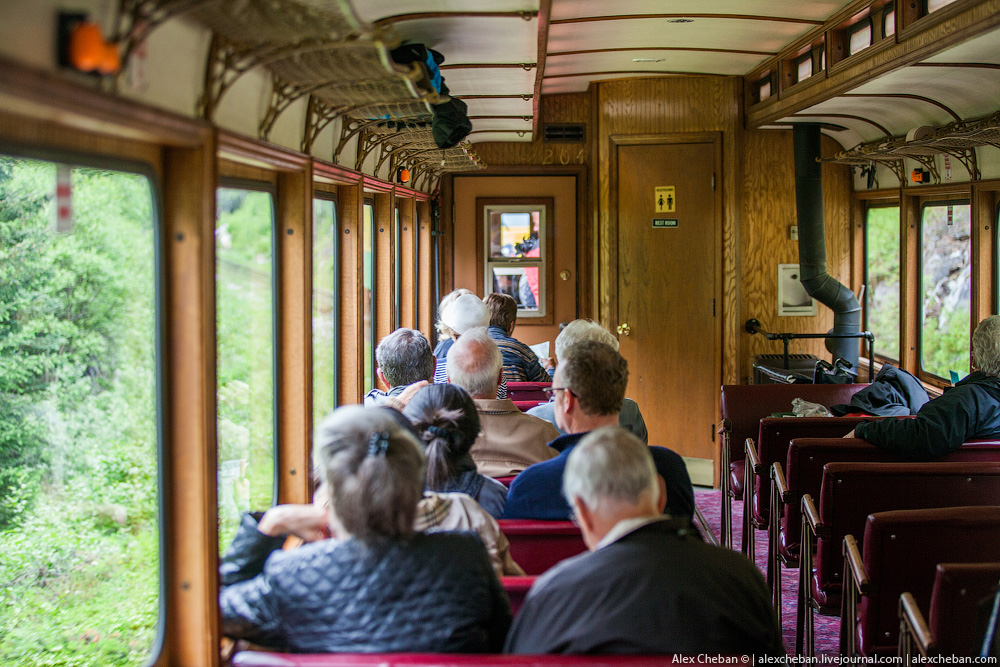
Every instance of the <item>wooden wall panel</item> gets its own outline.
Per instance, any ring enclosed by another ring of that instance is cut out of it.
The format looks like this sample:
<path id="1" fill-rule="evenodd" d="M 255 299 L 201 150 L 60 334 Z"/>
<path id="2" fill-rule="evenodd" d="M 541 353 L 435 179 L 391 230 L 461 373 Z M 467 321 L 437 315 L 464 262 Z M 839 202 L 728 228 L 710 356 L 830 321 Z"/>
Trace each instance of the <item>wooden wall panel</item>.
<path id="1" fill-rule="evenodd" d="M 436 305 L 433 301 L 433 238 L 431 234 L 431 209 L 430 202 L 423 200 L 416 202 L 417 238 L 418 293 L 417 314 L 417 328 L 433 341 L 433 327 Z"/>
<path id="2" fill-rule="evenodd" d="M 394 330 L 394 295 L 395 247 L 393 229 L 395 217 L 394 195 L 390 192 L 374 194 L 374 211 L 375 227 L 374 242 L 375 280 L 374 291 L 375 304 L 374 323 L 375 344 Z M 373 378 L 373 383 L 380 384 L 377 380 Z M 382 388 L 388 391 L 388 386 Z"/>
<path id="3" fill-rule="evenodd" d="M 340 287 L 340 296 L 338 307 L 339 346 L 337 351 L 338 399 L 340 404 L 361 403 L 363 392 L 363 304 L 362 247 L 361 231 L 363 220 L 364 195 L 362 185 L 339 185 L 338 193 L 339 249 L 338 276 Z"/>
<path id="4" fill-rule="evenodd" d="M 802 333 L 827 331 L 833 324 L 833 313 L 828 307 L 817 303 L 817 316 L 779 317 L 777 313 L 777 264 L 798 262 L 798 243 L 790 238 L 790 226 L 796 224 L 792 131 L 747 131 L 744 138 L 744 186 L 741 254 L 742 312 L 740 322 L 756 317 L 768 331 Z M 828 270 L 830 275 L 846 285 L 851 286 L 851 185 L 849 168 L 828 164 L 823 167 L 824 206 Z M 748 377 L 754 354 L 781 353 L 782 343 L 743 333 L 745 343 L 741 359 L 741 378 Z M 824 359 L 830 356 L 822 340 L 791 341 L 790 351 L 794 353 L 812 353 Z M 838 148 L 831 139 L 823 137 L 823 154 L 830 154 Z"/>
<path id="5" fill-rule="evenodd" d="M 475 150 L 487 166 L 583 164 L 589 161 L 590 146 L 595 132 L 591 117 L 591 96 L 588 92 L 544 96 L 541 101 L 541 120 L 538 131 L 532 142 L 483 142 L 474 145 Z M 542 132 L 545 123 L 568 123 L 585 125 L 585 142 L 542 142 Z"/>

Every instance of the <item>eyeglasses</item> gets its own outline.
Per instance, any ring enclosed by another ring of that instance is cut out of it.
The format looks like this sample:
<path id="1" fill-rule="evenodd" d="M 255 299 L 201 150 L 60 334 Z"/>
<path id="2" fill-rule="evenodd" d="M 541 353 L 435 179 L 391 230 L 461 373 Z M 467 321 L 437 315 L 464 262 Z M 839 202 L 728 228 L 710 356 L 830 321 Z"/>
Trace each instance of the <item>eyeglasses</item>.
<path id="1" fill-rule="evenodd" d="M 562 391 L 566 391 L 575 396 L 570 388 L 566 387 L 545 387 L 541 389 L 550 399 L 554 397 L 555 392 Z"/>

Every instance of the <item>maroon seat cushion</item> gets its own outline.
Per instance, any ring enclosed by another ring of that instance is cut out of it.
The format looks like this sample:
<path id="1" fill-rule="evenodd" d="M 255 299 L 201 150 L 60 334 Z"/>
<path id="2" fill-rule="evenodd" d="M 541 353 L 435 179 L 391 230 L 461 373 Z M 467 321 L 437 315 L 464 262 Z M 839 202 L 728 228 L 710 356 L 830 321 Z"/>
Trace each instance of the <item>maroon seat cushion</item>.
<path id="1" fill-rule="evenodd" d="M 538 576 L 505 576 L 501 578 L 501 583 L 508 596 L 511 606 L 512 613 L 516 616 L 523 605 L 528 592 Z"/>
<path id="2" fill-rule="evenodd" d="M 524 401 L 548 402 L 548 395 L 542 390 L 551 386 L 551 382 L 507 382 L 508 397 L 515 402 Z"/>
<path id="3" fill-rule="evenodd" d="M 498 482 L 502 483 L 505 487 L 509 487 L 513 481 L 517 476 L 506 476 L 504 477 L 499 477 L 495 478 Z"/>

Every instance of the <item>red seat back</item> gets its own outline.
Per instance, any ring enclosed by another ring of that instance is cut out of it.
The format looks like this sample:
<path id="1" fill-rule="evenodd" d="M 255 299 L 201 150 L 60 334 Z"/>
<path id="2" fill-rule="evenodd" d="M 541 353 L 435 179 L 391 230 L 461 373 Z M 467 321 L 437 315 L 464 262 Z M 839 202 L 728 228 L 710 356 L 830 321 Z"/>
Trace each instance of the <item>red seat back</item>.
<path id="1" fill-rule="evenodd" d="M 527 575 L 540 575 L 560 561 L 587 550 L 578 527 L 569 521 L 542 521 L 509 519 L 498 521 L 501 530 L 510 542 L 510 554 L 513 560 L 519 564 Z"/>
<path id="2" fill-rule="evenodd" d="M 501 477 L 494 478 L 505 486 L 509 488 L 511 484 L 516 477 L 517 476 L 507 476 Z"/>
<path id="3" fill-rule="evenodd" d="M 759 435 L 759 420 L 778 412 L 792 412 L 792 399 L 797 397 L 826 406 L 849 403 L 854 393 L 869 385 L 863 384 L 768 384 L 764 385 L 722 385 L 721 418 L 729 422 L 728 433 L 732 451 L 731 473 L 734 477 L 734 486 L 741 491 L 735 495 L 741 497 L 744 463 L 743 444 L 748 437 L 755 438 Z"/>
<path id="4" fill-rule="evenodd" d="M 965 563 L 995 561 L 1000 551 L 1000 507 L 975 506 L 875 513 L 867 521 L 864 530 L 863 560 L 871 585 L 871 592 L 860 599 L 856 627 L 858 649 L 862 655 L 896 652 L 899 626 L 898 609 L 900 595 L 904 592 L 911 592 L 919 608 L 928 608 L 938 563 L 947 562 Z"/>
<path id="5" fill-rule="evenodd" d="M 548 396 L 542 389 L 551 386 L 552 382 L 507 382 L 508 397 L 515 402 L 522 401 L 548 402 Z"/>
<path id="6" fill-rule="evenodd" d="M 825 528 L 824 534 L 817 539 L 813 579 L 813 593 L 839 594 L 844 564 L 842 546 L 845 535 L 863 536 L 868 515 L 879 512 L 979 505 L 1000 505 L 1000 462 L 975 461 L 971 462 L 945 463 L 938 462 L 878 463 L 838 462 L 826 464 L 818 507 L 820 521 Z"/>
<path id="7" fill-rule="evenodd" d="M 370 654 L 297 654 L 251 651 L 242 651 L 233 656 L 233 667 L 359 667 L 364 666 L 393 667 L 506 667 L 511 666 L 534 667 L 659 667 L 676 664 L 672 656 L 638 656 L 616 655 L 601 656 L 541 655 L 425 654 L 418 653 Z"/>
<path id="8" fill-rule="evenodd" d="M 929 605 L 928 624 L 938 650 L 941 654 L 970 656 L 976 655 L 980 647 L 976 645 L 976 632 L 979 601 L 993 593 L 1000 579 L 1000 562 L 983 563 L 938 563 Z M 992 560 L 997 560 L 1000 556 L 995 554 Z"/>
<path id="9" fill-rule="evenodd" d="M 764 417 L 759 422 L 759 431 L 756 443 L 756 449 L 761 466 L 768 472 L 774 463 L 779 462 L 784 466 L 786 461 L 790 440 L 797 438 L 825 437 L 830 438 L 844 436 L 863 420 L 874 418 L 844 417 L 818 417 L 786 418 Z M 766 472 L 756 479 L 752 511 L 756 521 L 763 524 L 768 521 L 770 506 L 770 474 Z"/>
<path id="10" fill-rule="evenodd" d="M 538 576 L 505 576 L 501 578 L 501 583 L 508 596 L 513 614 L 516 616 L 523 605 L 528 592 Z"/>
<path id="11" fill-rule="evenodd" d="M 514 405 L 522 412 L 526 412 L 531 409 L 545 403 L 547 401 L 529 400 L 513 400 Z"/>

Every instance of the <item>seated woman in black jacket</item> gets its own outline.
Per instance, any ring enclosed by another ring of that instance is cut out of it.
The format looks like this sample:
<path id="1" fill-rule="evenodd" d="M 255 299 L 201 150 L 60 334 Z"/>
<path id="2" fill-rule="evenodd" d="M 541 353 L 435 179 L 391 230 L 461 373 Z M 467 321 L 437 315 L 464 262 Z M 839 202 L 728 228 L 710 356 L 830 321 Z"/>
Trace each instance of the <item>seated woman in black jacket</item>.
<path id="1" fill-rule="evenodd" d="M 508 490 L 502 483 L 478 473 L 470 451 L 480 432 L 480 421 L 475 404 L 467 392 L 459 386 L 450 384 L 434 384 L 422 388 L 404 408 L 403 413 L 413 424 L 426 446 L 427 465 L 426 488 L 431 491 L 465 493 L 478 502 L 495 519 L 502 517 Z"/>
<path id="2" fill-rule="evenodd" d="M 224 634 L 261 645 L 296 652 L 499 652 L 511 622 L 509 602 L 494 573 L 482 542 L 475 535 L 446 533 L 422 534 L 413 531 L 418 502 L 422 496 L 424 459 L 416 439 L 388 409 L 351 406 L 338 409 L 320 426 L 316 444 L 317 468 L 328 492 L 328 507 L 285 505 L 270 509 L 258 519 L 246 514 L 220 569 L 223 587 L 220 600 Z M 289 533 L 310 542 L 292 551 L 278 551 Z"/>

